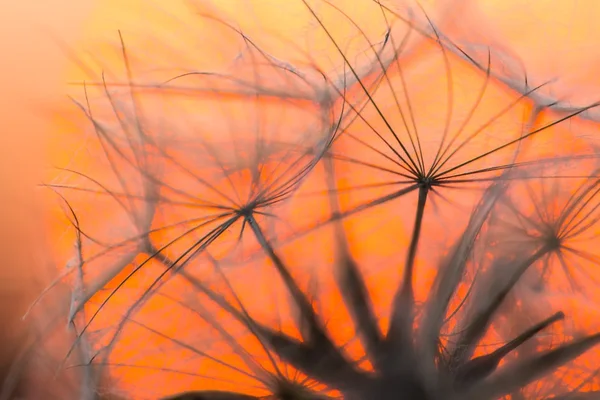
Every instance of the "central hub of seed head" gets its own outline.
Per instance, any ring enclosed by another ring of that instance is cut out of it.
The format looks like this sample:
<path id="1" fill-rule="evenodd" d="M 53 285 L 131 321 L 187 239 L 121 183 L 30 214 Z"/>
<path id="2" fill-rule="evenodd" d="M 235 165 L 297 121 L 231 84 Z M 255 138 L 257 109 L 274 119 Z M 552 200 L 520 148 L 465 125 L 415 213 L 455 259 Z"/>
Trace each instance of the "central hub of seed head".
<path id="1" fill-rule="evenodd" d="M 435 181 L 435 178 L 428 176 L 421 176 L 417 178 L 417 182 L 421 188 L 426 188 L 428 189 L 432 187 Z"/>
<path id="2" fill-rule="evenodd" d="M 562 239 L 556 235 L 552 234 L 550 235 L 549 235 L 545 238 L 547 246 L 552 250 L 556 250 L 560 248 L 562 245 Z"/>

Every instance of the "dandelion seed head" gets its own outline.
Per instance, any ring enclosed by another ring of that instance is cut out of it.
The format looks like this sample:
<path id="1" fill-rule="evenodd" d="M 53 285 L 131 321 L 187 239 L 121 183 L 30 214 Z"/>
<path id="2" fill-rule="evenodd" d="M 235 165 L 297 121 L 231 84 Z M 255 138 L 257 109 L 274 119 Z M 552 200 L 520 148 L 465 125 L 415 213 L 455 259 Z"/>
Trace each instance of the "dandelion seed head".
<path id="1" fill-rule="evenodd" d="M 81 86 L 84 100 L 73 100 L 91 125 L 96 147 L 89 147 L 93 163 L 61 169 L 61 177 L 47 186 L 62 194 L 76 193 L 71 214 L 97 212 L 73 225 L 84 250 L 82 257 L 83 291 L 71 307 L 70 318 L 84 321 L 65 360 L 77 352 L 84 339 L 91 341 L 92 354 L 85 357 L 102 383 L 121 376 L 120 389 L 136 394 L 229 397 L 392 399 L 400 392 L 419 400 L 495 398 L 547 388 L 566 365 L 565 383 L 580 372 L 576 359 L 600 340 L 596 334 L 569 337 L 562 305 L 544 294 L 559 290 L 550 284 L 537 291 L 530 283 L 544 276 L 544 257 L 553 256 L 579 231 L 595 232 L 593 196 L 595 151 L 580 140 L 568 155 L 556 156 L 556 147 L 537 148 L 550 136 L 562 142 L 555 125 L 576 117 L 583 109 L 556 116 L 536 99 L 537 87 L 516 93 L 500 79 L 491 50 L 483 60 L 471 58 L 442 31 L 450 22 L 413 4 L 368 2 L 364 21 L 349 1 L 294 1 L 288 10 L 296 24 L 278 16 L 276 7 L 193 1 L 188 4 L 204 33 L 215 27 L 208 50 L 221 51 L 215 58 L 191 67 L 187 57 L 160 60 L 152 69 L 152 56 L 143 56 L 144 40 L 129 42 L 129 32 L 119 31 L 115 52 L 122 68 L 108 70 Z M 566 188 L 567 206 L 560 207 L 558 183 L 583 186 L 583 193 Z M 174 45 L 168 54 L 176 54 L 192 40 Z M 179 10 L 167 21 L 182 21 Z M 569 176 L 567 166 L 582 176 Z"/>

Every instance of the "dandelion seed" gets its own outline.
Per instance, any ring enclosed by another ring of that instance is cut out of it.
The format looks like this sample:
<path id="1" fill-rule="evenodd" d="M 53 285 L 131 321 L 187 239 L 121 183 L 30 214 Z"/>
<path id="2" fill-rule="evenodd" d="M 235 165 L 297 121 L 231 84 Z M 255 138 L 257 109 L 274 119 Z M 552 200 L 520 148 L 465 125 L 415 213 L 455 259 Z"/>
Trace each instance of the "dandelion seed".
<path id="1" fill-rule="evenodd" d="M 149 397 L 235 399 L 396 399 L 399 393 L 413 400 L 462 399 L 495 399 L 525 393 L 530 386 L 545 384 L 561 367 L 576 373 L 573 361 L 599 343 L 598 333 L 549 344 L 540 339 L 543 333 L 559 334 L 569 310 L 538 310 L 506 333 L 499 326 L 525 309 L 530 299 L 518 290 L 539 262 L 572 237 L 595 227 L 594 180 L 588 180 L 563 209 L 560 236 L 532 236 L 528 226 L 521 233 L 540 242 L 505 253 L 499 249 L 515 235 L 502 232 L 503 222 L 514 225 L 509 215 L 524 205 L 521 187 L 537 179 L 544 185 L 595 178 L 595 170 L 564 176 L 551 168 L 598 161 L 593 147 L 565 155 L 538 149 L 553 127 L 598 106 L 594 102 L 543 123 L 541 116 L 551 104 L 540 104 L 535 96 L 539 88 L 528 88 L 519 96 L 497 84 L 491 49 L 483 66 L 450 41 L 428 14 L 411 7 L 404 14 L 376 1 L 371 4 L 382 25 L 362 28 L 351 11 L 336 2 L 299 0 L 296 8 L 310 19 L 310 34 L 325 39 L 328 57 L 317 57 L 297 46 L 295 57 L 280 51 L 269 40 L 253 38 L 245 29 L 194 3 L 199 19 L 235 38 L 230 61 L 210 70 L 197 69 L 143 82 L 138 72 L 135 51 L 121 31 L 119 49 L 125 76 L 119 83 L 116 71 L 103 73 L 83 85 L 84 101 L 74 101 L 90 124 L 97 143 L 93 153 L 104 169 L 92 172 L 63 167 L 61 177 L 46 186 L 65 194 L 76 217 L 81 277 L 74 280 L 76 297 L 69 320 L 86 320 L 64 362 L 84 339 L 92 337 L 93 351 L 81 365 L 93 364 L 96 382 L 108 382 L 126 371 L 122 390 Z M 536 229 L 549 224 L 540 207 L 551 203 L 531 194 L 535 212 L 525 220 Z M 93 203 L 107 208 L 95 218 L 79 218 L 78 211 Z M 345 27 L 339 30 L 330 27 L 332 15 Z M 496 338 L 502 341 L 490 350 L 487 341 Z M 564 269 L 571 270 L 578 265 L 567 259 Z M 299 41 L 294 37 L 278 38 L 283 42 Z"/>
<path id="2" fill-rule="evenodd" d="M 597 262 L 592 243 L 596 236 L 597 190 L 597 172 L 595 168 L 578 179 L 576 174 L 581 171 L 590 170 L 589 163 L 593 167 L 595 162 L 590 160 L 570 161 L 570 168 L 551 166 L 545 166 L 545 170 L 552 170 L 551 175 L 556 178 L 537 180 L 537 170 L 524 170 L 522 180 L 512 185 L 511 195 L 500 203 L 495 215 L 497 219 L 493 225 L 500 239 L 497 244 L 498 252 L 511 253 L 531 252 L 536 248 L 544 247 L 548 251 L 535 263 L 539 265 L 529 278 L 533 290 L 544 290 L 545 285 L 554 285 L 554 290 L 594 290 L 595 284 L 594 272 Z"/>

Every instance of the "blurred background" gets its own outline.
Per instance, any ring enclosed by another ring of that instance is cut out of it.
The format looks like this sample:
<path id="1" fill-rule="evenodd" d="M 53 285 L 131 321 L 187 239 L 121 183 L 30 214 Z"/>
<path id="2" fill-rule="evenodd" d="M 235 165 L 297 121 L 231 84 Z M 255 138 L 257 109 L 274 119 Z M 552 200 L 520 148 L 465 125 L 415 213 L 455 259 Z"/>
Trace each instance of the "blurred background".
<path id="1" fill-rule="evenodd" d="M 48 282 L 51 271 L 47 268 L 52 265 L 46 244 L 46 225 L 36 199 L 36 185 L 40 183 L 46 163 L 46 147 L 55 131 L 54 118 L 52 108 L 64 100 L 65 72 L 69 62 L 53 40 L 53 36 L 60 37 L 70 40 L 80 35 L 86 19 L 90 16 L 93 4 L 89 1 L 50 0 L 46 1 L 27 0 L 19 2 L 1 0 L 0 5 L 0 51 L 2 55 L 0 63 L 0 122 L 2 129 L 0 137 L 0 250 L 0 374 L 4 379 L 10 366 L 20 354 L 29 337 L 30 321 L 22 321 L 23 316 L 31 303 Z"/>

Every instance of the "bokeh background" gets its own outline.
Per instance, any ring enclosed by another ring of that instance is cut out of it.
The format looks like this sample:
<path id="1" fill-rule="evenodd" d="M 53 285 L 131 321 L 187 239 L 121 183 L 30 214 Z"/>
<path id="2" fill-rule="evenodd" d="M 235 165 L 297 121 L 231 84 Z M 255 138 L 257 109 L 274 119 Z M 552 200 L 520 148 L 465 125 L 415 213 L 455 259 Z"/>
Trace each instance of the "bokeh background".
<path id="1" fill-rule="evenodd" d="M 2 123 L 0 170 L 0 204 L 0 253 L 0 310 L 2 322 L 0 332 L 0 373 L 7 373 L 32 330 L 38 332 L 46 322 L 40 317 L 20 320 L 33 300 L 72 256 L 73 233 L 55 194 L 35 186 L 58 178 L 54 166 L 88 169 L 101 168 L 86 156 L 90 133 L 84 117 L 75 110 L 67 95 L 81 98 L 82 87 L 68 83 L 97 80 L 99 72 L 123 74 L 118 29 L 137 57 L 132 61 L 136 66 L 151 65 L 157 73 L 176 73 L 178 69 L 224 68 L 238 55 L 233 34 L 214 23 L 201 23 L 190 7 L 233 18 L 245 32 L 278 59 L 296 63 L 307 62 L 305 53 L 309 52 L 321 66 L 329 67 L 334 49 L 316 33 L 302 50 L 281 44 L 288 40 L 293 41 L 314 31 L 314 23 L 298 1 L 253 0 L 249 1 L 229 0 L 208 2 L 111 0 L 74 2 L 57 0 L 10 2 L 3 0 L 0 21 L 1 70 L 0 119 Z M 492 50 L 493 69 L 505 83 L 494 81 L 500 93 L 508 83 L 519 89 L 526 74 L 530 86 L 553 80 L 541 93 L 565 106 L 581 106 L 600 98 L 600 79 L 596 72 L 600 64 L 600 48 L 595 41 L 599 34 L 600 5 L 593 0 L 561 2 L 552 1 L 482 0 L 430 1 L 420 3 L 443 33 L 484 61 L 488 45 Z M 141 398 L 150 398 L 162 386 L 174 378 L 165 374 L 123 370 L 115 372 L 122 378 L 121 384 Z M 367 35 L 379 39 L 386 27 L 364 22 L 378 19 L 378 8 L 368 0 L 335 2 L 360 24 L 369 28 Z M 573 132 L 594 142 L 598 126 L 591 113 L 588 118 L 574 119 L 555 132 L 556 138 L 563 132 Z M 595 303 L 571 298 L 586 329 L 597 329 Z M 423 101 L 445 97 L 444 86 L 422 81 L 428 92 Z M 384 3 L 401 12 L 418 9 L 413 1 L 395 0 Z M 55 304 L 57 309 L 69 306 L 59 286 L 46 304 Z M 65 327 L 64 333 L 54 333 L 59 355 L 72 338 Z M 349 28 L 330 14 L 330 25 L 340 36 Z M 103 219 L 90 204 L 87 222 Z M 135 352 L 135 340 L 124 338 L 131 353 L 121 353 L 126 358 Z M 177 387 L 184 388 L 191 379 L 182 378 Z M 522 124 L 520 115 L 505 124 Z M 416 54 L 423 44 L 414 42 Z M 473 79 L 481 79 L 473 67 Z M 56 319 L 47 311 L 47 320 Z M 146 388 L 151 379 L 155 387 Z"/>

